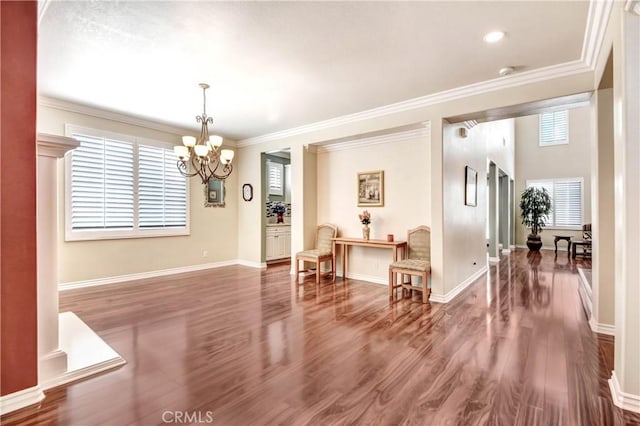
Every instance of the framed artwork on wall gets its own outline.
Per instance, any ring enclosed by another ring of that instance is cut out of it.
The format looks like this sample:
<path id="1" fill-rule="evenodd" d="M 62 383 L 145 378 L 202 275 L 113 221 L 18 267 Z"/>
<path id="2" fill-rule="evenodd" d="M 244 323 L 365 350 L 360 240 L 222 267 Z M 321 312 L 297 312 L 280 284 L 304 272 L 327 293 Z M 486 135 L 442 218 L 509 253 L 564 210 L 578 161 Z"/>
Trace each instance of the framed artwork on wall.
<path id="1" fill-rule="evenodd" d="M 204 207 L 225 207 L 225 189 L 224 180 L 210 179 L 205 187 L 205 200 Z"/>
<path id="2" fill-rule="evenodd" d="M 470 206 L 477 206 L 477 171 L 468 166 L 465 166 L 465 205 Z"/>
<path id="3" fill-rule="evenodd" d="M 376 207 L 384 205 L 384 172 L 380 170 L 381 171 L 361 172 L 357 173 L 358 197 L 358 207 Z"/>

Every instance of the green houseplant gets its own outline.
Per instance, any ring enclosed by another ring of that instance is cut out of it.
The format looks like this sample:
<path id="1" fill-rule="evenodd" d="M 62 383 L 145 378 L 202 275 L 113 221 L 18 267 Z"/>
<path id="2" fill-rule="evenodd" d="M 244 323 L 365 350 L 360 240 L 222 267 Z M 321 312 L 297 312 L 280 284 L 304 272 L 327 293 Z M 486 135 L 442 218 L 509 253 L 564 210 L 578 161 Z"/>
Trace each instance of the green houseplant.
<path id="1" fill-rule="evenodd" d="M 528 236 L 527 241 L 527 245 L 531 251 L 538 251 L 542 246 L 542 241 L 540 235 L 545 224 L 545 218 L 551 213 L 552 207 L 551 198 L 548 192 L 543 188 L 539 188 L 529 187 L 522 192 L 521 196 L 520 205 L 522 220 L 522 224 L 530 228 L 531 232 Z"/>

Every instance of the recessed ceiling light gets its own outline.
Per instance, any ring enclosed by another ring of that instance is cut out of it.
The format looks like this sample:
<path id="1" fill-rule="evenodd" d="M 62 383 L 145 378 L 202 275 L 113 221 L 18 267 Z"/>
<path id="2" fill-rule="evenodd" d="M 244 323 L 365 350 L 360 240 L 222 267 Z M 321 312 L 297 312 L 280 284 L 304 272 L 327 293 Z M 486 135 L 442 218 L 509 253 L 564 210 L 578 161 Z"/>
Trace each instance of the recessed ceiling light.
<path id="1" fill-rule="evenodd" d="M 494 43 L 500 40 L 504 37 L 505 33 L 501 31 L 492 31 L 494 32 L 487 33 L 483 38 L 484 41 L 488 43 Z"/>

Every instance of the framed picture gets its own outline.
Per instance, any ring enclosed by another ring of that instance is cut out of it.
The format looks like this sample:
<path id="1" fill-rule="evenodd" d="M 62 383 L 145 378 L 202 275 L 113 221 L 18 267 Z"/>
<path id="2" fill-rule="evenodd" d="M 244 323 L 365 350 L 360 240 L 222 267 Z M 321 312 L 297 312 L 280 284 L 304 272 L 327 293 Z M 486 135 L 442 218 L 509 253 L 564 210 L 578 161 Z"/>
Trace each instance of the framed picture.
<path id="1" fill-rule="evenodd" d="M 384 171 L 372 171 L 370 172 L 360 172 L 357 174 L 358 194 L 358 207 L 375 207 L 384 205 Z"/>
<path id="2" fill-rule="evenodd" d="M 205 200 L 204 207 L 225 207 L 225 189 L 224 180 L 210 179 L 205 187 Z"/>
<path id="3" fill-rule="evenodd" d="M 477 206 L 477 171 L 468 166 L 465 166 L 465 205 L 470 206 Z"/>

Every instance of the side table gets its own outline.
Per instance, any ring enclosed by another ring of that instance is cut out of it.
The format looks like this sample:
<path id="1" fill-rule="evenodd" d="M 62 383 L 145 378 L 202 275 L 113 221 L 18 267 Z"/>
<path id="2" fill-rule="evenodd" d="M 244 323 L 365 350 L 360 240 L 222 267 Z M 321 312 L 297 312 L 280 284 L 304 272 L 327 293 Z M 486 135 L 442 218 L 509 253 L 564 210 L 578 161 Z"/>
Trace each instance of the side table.
<path id="1" fill-rule="evenodd" d="M 557 254 L 558 245 L 557 247 L 558 241 L 563 241 L 561 240 L 567 241 L 568 245 L 567 249 L 568 253 L 568 255 L 571 251 L 571 247 L 572 243 L 571 240 L 572 236 L 554 235 L 554 239 L 555 251 Z"/>

